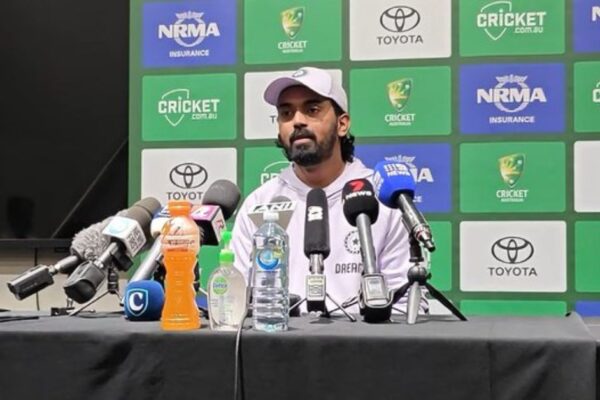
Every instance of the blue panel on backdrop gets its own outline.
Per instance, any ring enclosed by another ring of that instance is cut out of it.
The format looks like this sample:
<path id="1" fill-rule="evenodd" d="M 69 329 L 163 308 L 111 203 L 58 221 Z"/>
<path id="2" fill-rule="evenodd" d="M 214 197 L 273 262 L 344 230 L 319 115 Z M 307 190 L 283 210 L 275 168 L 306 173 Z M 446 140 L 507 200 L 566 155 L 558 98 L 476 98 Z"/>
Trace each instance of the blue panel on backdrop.
<path id="1" fill-rule="evenodd" d="M 486 65 L 463 65 L 460 70 L 460 121 L 461 133 L 474 134 L 486 134 L 514 132 L 547 133 L 562 133 L 565 129 L 565 69 L 563 64 L 488 64 Z"/>
<path id="2" fill-rule="evenodd" d="M 179 67 L 203 65 L 215 65 L 234 64 L 236 60 L 236 0 L 221 0 L 217 2 L 205 0 L 201 1 L 174 3 L 146 3 L 143 7 L 143 67 Z"/>
<path id="3" fill-rule="evenodd" d="M 600 301 L 577 301 L 575 304 L 575 311 L 582 316 L 600 316 Z"/>
<path id="4" fill-rule="evenodd" d="M 451 149 L 449 144 L 386 144 L 384 145 L 360 145 L 356 147 L 356 156 L 365 163 L 367 167 L 373 168 L 378 162 L 386 160 L 400 161 L 410 164 L 417 184 L 415 196 L 415 203 L 421 212 L 451 212 Z"/>
<path id="5" fill-rule="evenodd" d="M 573 46 L 575 52 L 600 52 L 600 0 L 574 0 L 573 5 Z"/>

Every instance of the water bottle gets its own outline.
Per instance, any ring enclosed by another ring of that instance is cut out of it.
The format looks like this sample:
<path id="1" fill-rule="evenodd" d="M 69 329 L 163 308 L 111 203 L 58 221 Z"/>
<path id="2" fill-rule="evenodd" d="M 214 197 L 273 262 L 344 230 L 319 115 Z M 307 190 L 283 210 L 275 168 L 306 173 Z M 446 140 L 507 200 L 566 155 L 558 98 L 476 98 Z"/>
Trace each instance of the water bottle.
<path id="1" fill-rule="evenodd" d="M 288 272 L 288 263 L 289 253 L 288 244 L 289 240 L 286 232 L 277 222 L 279 217 L 278 212 L 264 212 L 263 218 L 265 222 L 256 232 L 253 237 L 253 287 L 252 291 L 253 297 L 253 326 L 255 330 L 270 332 L 282 331 L 287 330 L 289 315 Z"/>
<path id="2" fill-rule="evenodd" d="M 216 330 L 237 330 L 241 323 L 246 313 L 246 282 L 242 273 L 233 266 L 234 262 L 234 254 L 230 247 L 231 232 L 227 230 L 223 230 L 221 241 L 225 244 L 219 255 L 219 267 L 213 271 L 208 282 L 208 297 L 210 324 L 211 329 Z"/>
<path id="3" fill-rule="evenodd" d="M 165 330 L 183 330 L 198 329 L 200 325 L 199 311 L 195 301 L 195 291 L 193 286 L 194 278 L 194 270 L 200 245 L 200 231 L 195 222 L 190 218 L 191 204 L 186 201 L 169 201 L 168 207 L 171 218 L 167 221 L 162 230 L 162 245 L 163 259 L 166 271 L 165 288 L 165 302 L 161 316 L 161 327 Z"/>

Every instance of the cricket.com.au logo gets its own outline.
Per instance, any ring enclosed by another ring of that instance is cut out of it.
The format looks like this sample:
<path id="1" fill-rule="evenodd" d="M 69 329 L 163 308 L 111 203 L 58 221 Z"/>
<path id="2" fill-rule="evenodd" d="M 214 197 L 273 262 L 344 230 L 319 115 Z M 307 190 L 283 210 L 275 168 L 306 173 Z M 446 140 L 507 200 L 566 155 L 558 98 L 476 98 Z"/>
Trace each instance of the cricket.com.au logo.
<path id="1" fill-rule="evenodd" d="M 276 161 L 265 166 L 260 174 L 260 183 L 261 185 L 272 179 L 276 178 L 280 174 L 281 170 L 282 170 L 290 165 L 290 161 Z"/>
<path id="2" fill-rule="evenodd" d="M 491 2 L 482 7 L 476 17 L 476 26 L 484 31 L 491 40 L 497 41 L 509 34 L 525 34 L 532 35 L 544 33 L 544 29 L 545 19 L 547 12 L 539 10 L 531 11 L 521 11 L 513 10 L 513 1 L 505 0 Z"/>
<path id="3" fill-rule="evenodd" d="M 595 87 L 592 91 L 592 99 L 593 103 L 598 104 L 600 104 L 600 81 L 598 81 L 595 86 Z"/>
<path id="4" fill-rule="evenodd" d="M 387 84 L 387 95 L 391 106 L 395 109 L 396 113 L 385 114 L 384 119 L 387 124 L 391 127 L 398 126 L 409 126 L 414 123 L 416 114 L 404 112 L 409 102 L 413 88 L 413 80 L 410 78 L 401 78 Z"/>
<path id="5" fill-rule="evenodd" d="M 169 51 L 169 58 L 202 57 L 210 56 L 210 49 L 206 48 L 202 49 L 196 48 L 202 44 L 206 38 L 221 36 L 218 24 L 215 22 L 206 22 L 204 12 L 190 11 L 175 14 L 176 21 L 171 24 L 162 24 L 158 25 L 158 40 L 172 40 L 184 49 Z"/>
<path id="6" fill-rule="evenodd" d="M 477 99 L 477 104 L 492 104 L 504 114 L 489 117 L 489 124 L 534 124 L 536 121 L 535 115 L 511 115 L 523 112 L 530 104 L 538 102 L 541 103 L 547 103 L 547 98 L 543 87 L 530 87 L 527 83 L 528 76 L 511 75 L 495 76 L 497 82 L 495 86 L 490 88 L 478 88 L 476 93 Z"/>
<path id="7" fill-rule="evenodd" d="M 412 44 L 422 44 L 423 40 L 422 35 L 412 30 L 418 27 L 421 21 L 421 15 L 417 10 L 411 7 L 403 5 L 389 7 L 381 13 L 379 20 L 380 26 L 391 34 L 380 35 L 376 37 L 378 46 L 382 46 Z"/>
<path id="8" fill-rule="evenodd" d="M 305 14 L 305 7 L 294 7 L 281 11 L 281 23 L 283 31 L 289 40 L 281 41 L 276 44 L 282 54 L 303 53 L 307 47 L 308 40 L 296 40 L 303 25 Z"/>
<path id="9" fill-rule="evenodd" d="M 197 98 L 193 98 L 191 90 L 186 88 L 177 88 L 168 91 L 163 94 L 157 104 L 157 110 L 159 115 L 163 116 L 168 123 L 173 127 L 177 127 L 183 120 L 187 118 L 191 120 L 214 120 L 218 119 L 219 105 L 221 101 L 219 98 L 211 98 L 205 99 Z"/>
<path id="10" fill-rule="evenodd" d="M 505 185 L 505 188 L 496 190 L 496 196 L 502 203 L 520 203 L 525 202 L 528 196 L 529 189 L 522 189 L 516 188 L 517 183 L 523 174 L 526 158 L 524 153 L 515 153 L 498 158 L 498 166 L 500 175 Z"/>

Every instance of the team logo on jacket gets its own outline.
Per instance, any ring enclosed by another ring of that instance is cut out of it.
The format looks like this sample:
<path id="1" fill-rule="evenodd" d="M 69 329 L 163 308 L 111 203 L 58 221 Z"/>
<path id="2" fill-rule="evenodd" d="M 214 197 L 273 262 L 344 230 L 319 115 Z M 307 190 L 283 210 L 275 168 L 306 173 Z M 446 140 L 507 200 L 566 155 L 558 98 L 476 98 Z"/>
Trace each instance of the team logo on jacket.
<path id="1" fill-rule="evenodd" d="M 344 245 L 347 252 L 354 255 L 355 254 L 359 254 L 361 249 L 360 248 L 360 241 L 358 236 L 358 232 L 357 230 L 353 230 L 347 234 L 344 240 Z"/>

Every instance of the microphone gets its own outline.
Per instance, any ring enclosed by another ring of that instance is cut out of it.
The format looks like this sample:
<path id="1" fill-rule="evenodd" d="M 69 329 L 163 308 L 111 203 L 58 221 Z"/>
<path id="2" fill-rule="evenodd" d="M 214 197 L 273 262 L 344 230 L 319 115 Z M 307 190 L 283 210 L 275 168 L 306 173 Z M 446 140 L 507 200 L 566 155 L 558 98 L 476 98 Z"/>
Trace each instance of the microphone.
<path id="1" fill-rule="evenodd" d="M 304 253 L 309 259 L 309 266 L 310 274 L 306 278 L 306 289 L 307 311 L 328 314 L 325 302 L 326 294 L 326 278 L 323 273 L 324 269 L 324 260 L 329 256 L 330 252 L 328 204 L 325 192 L 319 188 L 313 188 L 308 193 L 306 203 L 305 234 L 304 237 Z"/>
<path id="2" fill-rule="evenodd" d="M 150 280 L 141 280 L 134 282 L 129 282 L 126 288 L 124 298 L 124 310 L 126 318 L 131 321 L 156 321 L 160 319 L 165 297 L 163 288 L 158 282 Z"/>
<path id="3" fill-rule="evenodd" d="M 124 272 L 132 266 L 132 260 L 143 247 L 150 235 L 150 228 L 152 216 L 160 207 L 160 203 L 155 199 L 150 197 L 140 200 L 126 211 L 125 216 L 114 216 L 102 233 L 110 238 L 110 243 L 106 249 L 97 259 L 83 264 L 76 268 L 64 284 L 63 289 L 68 297 L 79 303 L 86 302 L 95 296 L 97 289 L 103 281 L 105 277 L 104 271 L 113 265 Z"/>
<path id="4" fill-rule="evenodd" d="M 342 191 L 343 211 L 346 218 L 350 225 L 357 227 L 360 244 L 363 267 L 359 295 L 359 305 L 361 314 L 367 322 L 380 322 L 389 320 L 391 313 L 391 301 L 384 276 L 378 272 L 373 241 L 371 224 L 377 221 L 379 210 L 379 204 L 375 196 L 372 184 L 367 179 L 356 179 L 346 183 Z"/>
<path id="5" fill-rule="evenodd" d="M 15 296 L 18 300 L 22 300 L 38 292 L 54 283 L 53 276 L 59 274 L 69 274 L 83 261 L 95 259 L 108 247 L 109 241 L 101 232 L 106 227 L 110 220 L 110 217 L 103 221 L 92 225 L 75 234 L 72 241 L 70 249 L 70 255 L 57 262 L 53 265 L 39 265 L 32 268 L 7 283 L 9 289 Z"/>
<path id="6" fill-rule="evenodd" d="M 402 220 L 405 227 L 412 237 L 424 246 L 427 250 L 431 252 L 435 251 L 435 246 L 430 228 L 423 216 L 414 205 L 413 201 L 416 183 L 407 165 L 399 162 L 394 162 L 382 161 L 377 164 L 375 168 L 374 180 L 377 196 L 382 203 L 391 208 L 399 208 L 402 213 Z"/>
<path id="7" fill-rule="evenodd" d="M 201 245 L 219 245 L 221 240 L 222 232 L 226 227 L 225 221 L 232 216 L 239 203 L 241 196 L 239 188 L 233 183 L 227 180 L 222 179 L 213 182 L 204 195 L 202 200 L 203 204 L 197 208 L 193 209 L 190 215 L 201 229 Z"/>
<path id="8" fill-rule="evenodd" d="M 128 282 L 133 282 L 147 280 L 151 279 L 155 272 L 162 263 L 162 251 L 161 234 L 163 227 L 170 217 L 167 206 L 164 206 L 153 218 L 150 225 L 150 229 L 151 237 L 154 238 L 154 243 Z"/>
<path id="9" fill-rule="evenodd" d="M 269 203 L 263 204 L 258 204 L 252 207 L 248 213 L 248 217 L 258 228 L 264 224 L 264 212 L 269 211 L 277 212 L 279 216 L 278 224 L 285 230 L 289 224 L 292 216 L 296 207 L 296 202 L 291 200 L 285 196 L 275 196 Z"/>
<path id="10" fill-rule="evenodd" d="M 191 217 L 199 225 L 201 232 L 201 245 L 219 245 L 222 233 L 226 226 L 225 221 L 231 217 L 237 207 L 241 197 L 239 187 L 227 180 L 216 180 L 207 190 L 203 198 L 204 205 L 192 207 Z M 154 239 L 154 243 L 130 280 L 132 282 L 151 279 L 155 272 L 162 263 L 161 234 L 164 224 L 169 220 L 170 216 L 167 205 L 155 215 L 151 223 L 151 234 Z"/>

